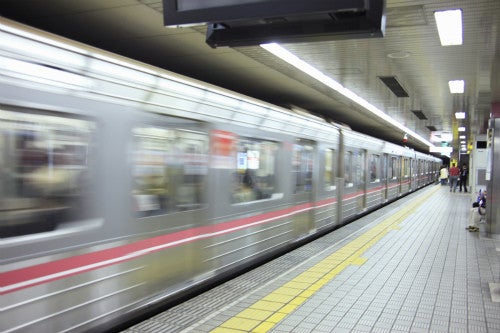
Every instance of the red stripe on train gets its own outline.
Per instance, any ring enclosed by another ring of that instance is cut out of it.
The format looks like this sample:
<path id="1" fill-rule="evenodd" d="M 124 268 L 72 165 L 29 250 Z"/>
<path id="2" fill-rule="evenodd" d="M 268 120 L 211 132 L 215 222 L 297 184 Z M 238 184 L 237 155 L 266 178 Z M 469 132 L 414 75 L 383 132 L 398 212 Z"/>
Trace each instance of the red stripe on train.
<path id="1" fill-rule="evenodd" d="M 146 239 L 129 244 L 108 249 L 85 254 L 5 272 L 0 274 L 0 295 L 61 279 L 138 258 L 148 254 L 172 247 L 190 243 L 195 241 L 220 235 L 267 223 L 303 212 L 308 211 L 316 207 L 323 207 L 336 202 L 336 198 L 330 198 L 318 202 L 314 204 L 308 203 L 276 211 L 216 224 L 211 226 L 205 226 Z"/>

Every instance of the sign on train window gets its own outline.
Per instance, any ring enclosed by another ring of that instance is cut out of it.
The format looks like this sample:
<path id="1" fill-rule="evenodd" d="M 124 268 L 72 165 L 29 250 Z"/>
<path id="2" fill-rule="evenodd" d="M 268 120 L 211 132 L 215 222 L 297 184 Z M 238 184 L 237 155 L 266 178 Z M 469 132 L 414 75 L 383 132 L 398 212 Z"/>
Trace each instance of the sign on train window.
<path id="1" fill-rule="evenodd" d="M 335 181 L 336 169 L 336 164 L 337 158 L 336 151 L 333 149 L 326 149 L 325 151 L 324 176 L 324 182 L 325 190 L 327 191 L 331 191 L 336 189 Z"/>
<path id="2" fill-rule="evenodd" d="M 75 221 L 82 221 L 95 217 L 95 209 L 92 209 L 93 177 L 92 161 L 95 156 L 93 137 L 96 127 L 93 121 L 56 113 L 21 112 L 10 110 L 0 110 L 0 237 L 10 237 L 54 230 Z"/>
<path id="3" fill-rule="evenodd" d="M 234 154 L 235 156 L 237 138 L 236 134 L 227 131 L 217 130 L 212 130 L 211 133 L 210 161 L 210 167 L 214 169 L 234 169 L 235 165 Z M 236 163 L 246 163 L 246 159 L 240 159 L 240 155 Z"/>
<path id="4" fill-rule="evenodd" d="M 206 133 L 180 129 L 155 126 L 145 126 L 133 128 L 132 171 L 133 183 L 132 187 L 133 207 L 139 217 L 150 216 L 200 208 L 203 202 L 202 193 L 203 183 L 208 171 L 208 137 Z"/>
<path id="5" fill-rule="evenodd" d="M 314 142 L 309 140 L 301 139 L 297 139 L 294 145 L 293 151 L 292 162 L 292 176 L 294 180 L 295 184 L 295 189 L 294 193 L 307 192 L 312 191 L 312 179 L 314 163 Z"/>
<path id="6" fill-rule="evenodd" d="M 278 143 L 271 141 L 245 137 L 236 137 L 236 169 L 234 174 L 233 187 L 231 199 L 233 203 L 239 203 L 252 201 L 272 198 L 276 193 L 276 186 L 275 182 L 276 174 L 276 162 L 275 158 L 279 147 Z"/>

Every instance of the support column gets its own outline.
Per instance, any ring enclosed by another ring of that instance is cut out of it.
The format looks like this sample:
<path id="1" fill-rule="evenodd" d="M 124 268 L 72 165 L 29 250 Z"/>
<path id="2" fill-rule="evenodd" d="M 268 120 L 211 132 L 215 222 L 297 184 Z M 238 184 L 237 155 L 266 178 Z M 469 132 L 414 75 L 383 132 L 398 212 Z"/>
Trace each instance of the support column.
<path id="1" fill-rule="evenodd" d="M 492 103 L 492 109 L 489 129 L 487 138 L 489 147 L 488 158 L 488 163 L 486 172 L 487 176 L 487 181 L 489 175 L 489 180 L 487 188 L 487 221 L 486 230 L 493 238 L 500 239 L 500 102 Z"/>

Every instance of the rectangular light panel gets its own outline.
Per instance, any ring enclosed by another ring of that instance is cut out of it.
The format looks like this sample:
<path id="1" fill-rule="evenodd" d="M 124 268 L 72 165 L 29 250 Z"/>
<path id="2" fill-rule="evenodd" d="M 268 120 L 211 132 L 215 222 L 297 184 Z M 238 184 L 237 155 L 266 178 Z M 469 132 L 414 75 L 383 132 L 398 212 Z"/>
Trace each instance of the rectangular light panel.
<path id="1" fill-rule="evenodd" d="M 463 45 L 462 17 L 462 9 L 454 9 L 456 10 L 437 11 L 434 13 L 439 35 L 440 40 L 442 46 L 459 45 Z"/>
<path id="2" fill-rule="evenodd" d="M 452 80 L 448 82 L 450 90 L 451 93 L 454 94 L 460 93 L 464 93 L 465 84 L 464 80 Z"/>

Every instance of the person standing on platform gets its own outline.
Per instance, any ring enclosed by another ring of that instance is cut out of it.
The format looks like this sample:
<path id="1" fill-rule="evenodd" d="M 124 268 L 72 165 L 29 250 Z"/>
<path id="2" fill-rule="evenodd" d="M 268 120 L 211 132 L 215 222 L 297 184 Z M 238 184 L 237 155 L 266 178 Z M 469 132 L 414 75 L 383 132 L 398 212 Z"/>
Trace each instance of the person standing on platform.
<path id="1" fill-rule="evenodd" d="M 460 170 L 456 165 L 455 163 L 452 163 L 452 167 L 451 165 L 449 172 L 450 178 L 450 193 L 452 190 L 456 192 L 457 182 L 459 179 L 460 174 Z"/>
<path id="2" fill-rule="evenodd" d="M 460 185 L 459 191 L 462 192 L 462 185 L 466 194 L 467 192 L 467 186 L 468 170 L 466 164 L 464 163 L 460 171 L 460 181 L 459 179 L 460 184 L 459 187 Z"/>
<path id="3" fill-rule="evenodd" d="M 447 181 L 449 176 L 448 172 L 448 168 L 444 165 L 442 165 L 440 170 L 440 174 L 439 178 L 441 185 L 445 185 Z"/>

